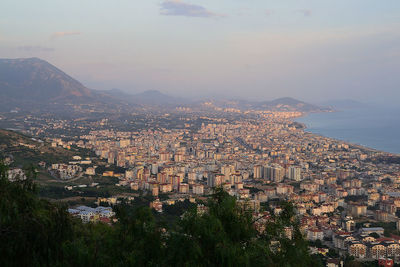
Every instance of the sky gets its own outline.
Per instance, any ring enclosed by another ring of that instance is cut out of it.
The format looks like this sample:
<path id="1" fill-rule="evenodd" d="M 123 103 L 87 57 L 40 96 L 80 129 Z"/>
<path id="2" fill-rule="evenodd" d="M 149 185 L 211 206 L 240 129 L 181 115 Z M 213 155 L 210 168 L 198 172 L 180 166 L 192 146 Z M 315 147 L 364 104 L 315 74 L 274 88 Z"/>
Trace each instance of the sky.
<path id="1" fill-rule="evenodd" d="M 141 92 L 147 90 L 156 90 L 177 96 L 240 98 L 255 100 L 266 100 L 288 96 L 316 103 L 336 99 L 357 99 L 361 101 L 398 104 L 400 100 L 400 0 L 394 0 L 153 0 L 0 0 L 0 58 L 38 57 L 48 61 L 80 81 L 89 88 L 101 90 L 116 88 L 129 92 Z"/>

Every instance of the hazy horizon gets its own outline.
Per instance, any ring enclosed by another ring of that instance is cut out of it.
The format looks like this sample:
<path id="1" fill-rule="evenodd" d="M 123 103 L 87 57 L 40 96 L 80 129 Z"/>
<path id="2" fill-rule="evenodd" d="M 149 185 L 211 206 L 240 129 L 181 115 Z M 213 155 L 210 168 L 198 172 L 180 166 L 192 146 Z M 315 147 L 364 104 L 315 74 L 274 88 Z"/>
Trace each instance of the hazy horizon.
<path id="1" fill-rule="evenodd" d="M 400 2 L 393 0 L 382 2 L 367 0 L 337 1 L 303 0 L 289 1 L 189 0 L 143 1 L 74 0 L 66 1 L 43 0 L 38 2 L 4 0 L 0 12 L 0 58 L 38 57 L 48 61 L 78 80 L 90 89 L 103 90 L 117 88 L 127 92 L 137 93 L 149 90 L 157 90 L 170 95 L 186 97 L 219 97 L 269 100 L 282 97 L 293 97 L 307 102 L 316 103 L 339 99 L 352 99 L 367 103 L 381 103 L 396 105 L 400 99 L 400 77 L 398 73 L 400 66 Z"/>

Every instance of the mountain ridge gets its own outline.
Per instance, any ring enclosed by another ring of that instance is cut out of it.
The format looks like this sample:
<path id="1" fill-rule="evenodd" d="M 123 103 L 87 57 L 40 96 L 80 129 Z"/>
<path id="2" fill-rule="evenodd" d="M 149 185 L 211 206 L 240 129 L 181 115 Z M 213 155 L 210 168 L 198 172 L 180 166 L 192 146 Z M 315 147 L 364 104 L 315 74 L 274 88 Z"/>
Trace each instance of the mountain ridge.
<path id="1" fill-rule="evenodd" d="M 136 104 L 153 105 L 157 106 L 170 105 L 168 106 L 174 105 L 178 105 L 183 104 L 187 102 L 191 102 L 191 100 L 173 96 L 164 93 L 158 90 L 148 90 L 137 93 L 130 93 L 119 89 L 113 88 L 113 89 L 101 91 L 103 93 L 110 96 L 132 103 Z"/>
<path id="2" fill-rule="evenodd" d="M 0 59 L 0 86 L 2 95 L 20 97 L 24 100 L 56 100 L 62 98 L 69 98 L 92 97 L 92 91 L 73 78 L 58 68 L 46 61 L 36 58 L 19 58 L 17 59 Z"/>
<path id="3" fill-rule="evenodd" d="M 86 104 L 97 107 L 96 111 L 101 111 L 107 106 L 108 110 L 117 110 L 116 107 L 123 107 L 129 109 L 134 109 L 139 107 L 156 108 L 160 107 L 167 108 L 174 108 L 179 106 L 196 107 L 201 107 L 205 101 L 172 96 L 156 90 L 149 90 L 139 93 L 133 94 L 117 89 L 106 90 L 102 91 L 89 89 L 81 83 L 58 68 L 44 60 L 37 58 L 19 58 L 15 59 L 0 59 L 0 108 L 4 109 L 23 108 L 28 109 L 42 109 L 46 107 L 53 110 L 61 110 L 75 105 Z M 258 110 L 285 111 L 319 112 L 329 110 L 289 97 L 284 97 L 269 101 L 225 100 L 211 100 L 216 106 L 226 108 L 239 108 L 245 110 L 253 109 Z M 91 108 L 85 108 L 86 111 L 94 109 Z"/>

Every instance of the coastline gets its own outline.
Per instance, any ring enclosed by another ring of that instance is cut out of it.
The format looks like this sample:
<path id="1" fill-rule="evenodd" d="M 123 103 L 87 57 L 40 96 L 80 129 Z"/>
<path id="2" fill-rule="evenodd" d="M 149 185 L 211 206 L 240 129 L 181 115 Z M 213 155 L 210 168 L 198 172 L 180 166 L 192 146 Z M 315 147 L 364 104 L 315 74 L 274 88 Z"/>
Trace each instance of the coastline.
<path id="1" fill-rule="evenodd" d="M 314 112 L 312 113 L 304 113 L 300 116 L 291 119 L 292 122 L 295 122 L 301 125 L 302 127 L 303 132 L 309 134 L 316 136 L 325 138 L 332 141 L 341 142 L 349 146 L 366 152 L 367 153 L 378 153 L 387 156 L 391 156 L 400 157 L 400 153 L 395 153 L 382 150 L 370 147 L 365 145 L 359 144 L 352 142 L 343 140 L 339 138 L 330 137 L 322 134 L 311 132 L 313 131 L 307 130 L 309 128 L 306 123 L 298 121 L 296 120 L 299 118 L 304 118 L 310 115 L 316 113 Z M 334 113 L 339 111 L 336 110 L 332 110 L 334 111 L 329 111 L 329 113 Z M 316 112 L 317 113 L 326 113 L 324 112 Z"/>

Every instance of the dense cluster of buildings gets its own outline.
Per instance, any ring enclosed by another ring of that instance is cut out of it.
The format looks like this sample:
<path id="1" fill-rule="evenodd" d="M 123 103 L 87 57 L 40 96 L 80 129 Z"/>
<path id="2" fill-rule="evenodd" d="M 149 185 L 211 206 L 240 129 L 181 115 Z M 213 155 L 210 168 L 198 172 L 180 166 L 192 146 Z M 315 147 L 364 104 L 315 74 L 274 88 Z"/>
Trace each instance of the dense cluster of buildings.
<path id="1" fill-rule="evenodd" d="M 118 186 L 129 188 L 134 191 L 141 190 L 156 197 L 162 194 L 167 195 L 169 199 L 197 199 L 209 194 L 213 187 L 222 187 L 230 194 L 236 197 L 242 205 L 258 214 L 264 204 L 279 210 L 275 203 L 279 200 L 288 200 L 294 204 L 304 236 L 311 241 L 321 240 L 323 245 L 351 255 L 357 258 L 369 259 L 392 258 L 400 256 L 399 239 L 392 235 L 399 230 L 400 186 L 400 165 L 386 160 L 391 155 L 344 142 L 308 133 L 300 124 L 293 122 L 293 118 L 298 117 L 302 113 L 294 112 L 277 112 L 257 111 L 246 117 L 242 114 L 238 120 L 227 119 L 209 116 L 201 117 L 205 122 L 200 125 L 193 125 L 187 116 L 182 127 L 171 128 L 150 126 L 142 130 L 124 131 L 113 129 L 93 129 L 87 133 L 76 137 L 74 141 L 64 142 L 58 139 L 53 140 L 53 146 L 75 146 L 91 150 L 109 166 L 118 166 L 120 171 L 106 169 L 100 173 L 93 167 L 84 171 L 89 175 L 98 175 L 118 178 Z M 150 205 L 160 212 L 166 201 L 155 201 Z"/>
<path id="2" fill-rule="evenodd" d="M 304 234 L 309 240 L 322 240 L 326 244 L 360 258 L 380 258 L 383 254 L 374 252 L 378 243 L 385 247 L 385 256 L 397 255 L 395 247 L 399 242 L 395 240 L 368 239 L 369 244 L 358 233 L 354 223 L 369 222 L 398 222 L 396 212 L 400 204 L 400 165 L 386 163 L 378 160 L 386 154 L 308 133 L 289 119 L 295 114 L 259 114 L 258 120 L 243 120 L 232 123 L 223 122 L 204 124 L 196 131 L 185 129 L 150 129 L 134 132 L 121 132 L 110 130 L 91 131 L 88 135 L 80 136 L 80 145 L 93 150 L 101 158 L 112 164 L 125 168 L 125 173 L 121 174 L 106 173 L 119 178 L 119 185 L 128 186 L 134 190 L 144 190 L 155 196 L 162 194 L 169 194 L 171 198 L 184 195 L 192 197 L 201 196 L 209 193 L 211 188 L 220 186 L 258 212 L 260 205 L 276 199 L 283 199 L 291 201 L 295 204 Z M 342 246 L 334 246 L 333 242 L 345 230 L 353 239 Z M 355 248 L 365 246 L 365 253 L 353 252 Z M 155 201 L 152 207 L 161 210 L 162 203 Z M 349 222 L 350 215 L 354 225 Z M 384 233 L 378 233 L 382 238 Z"/>

